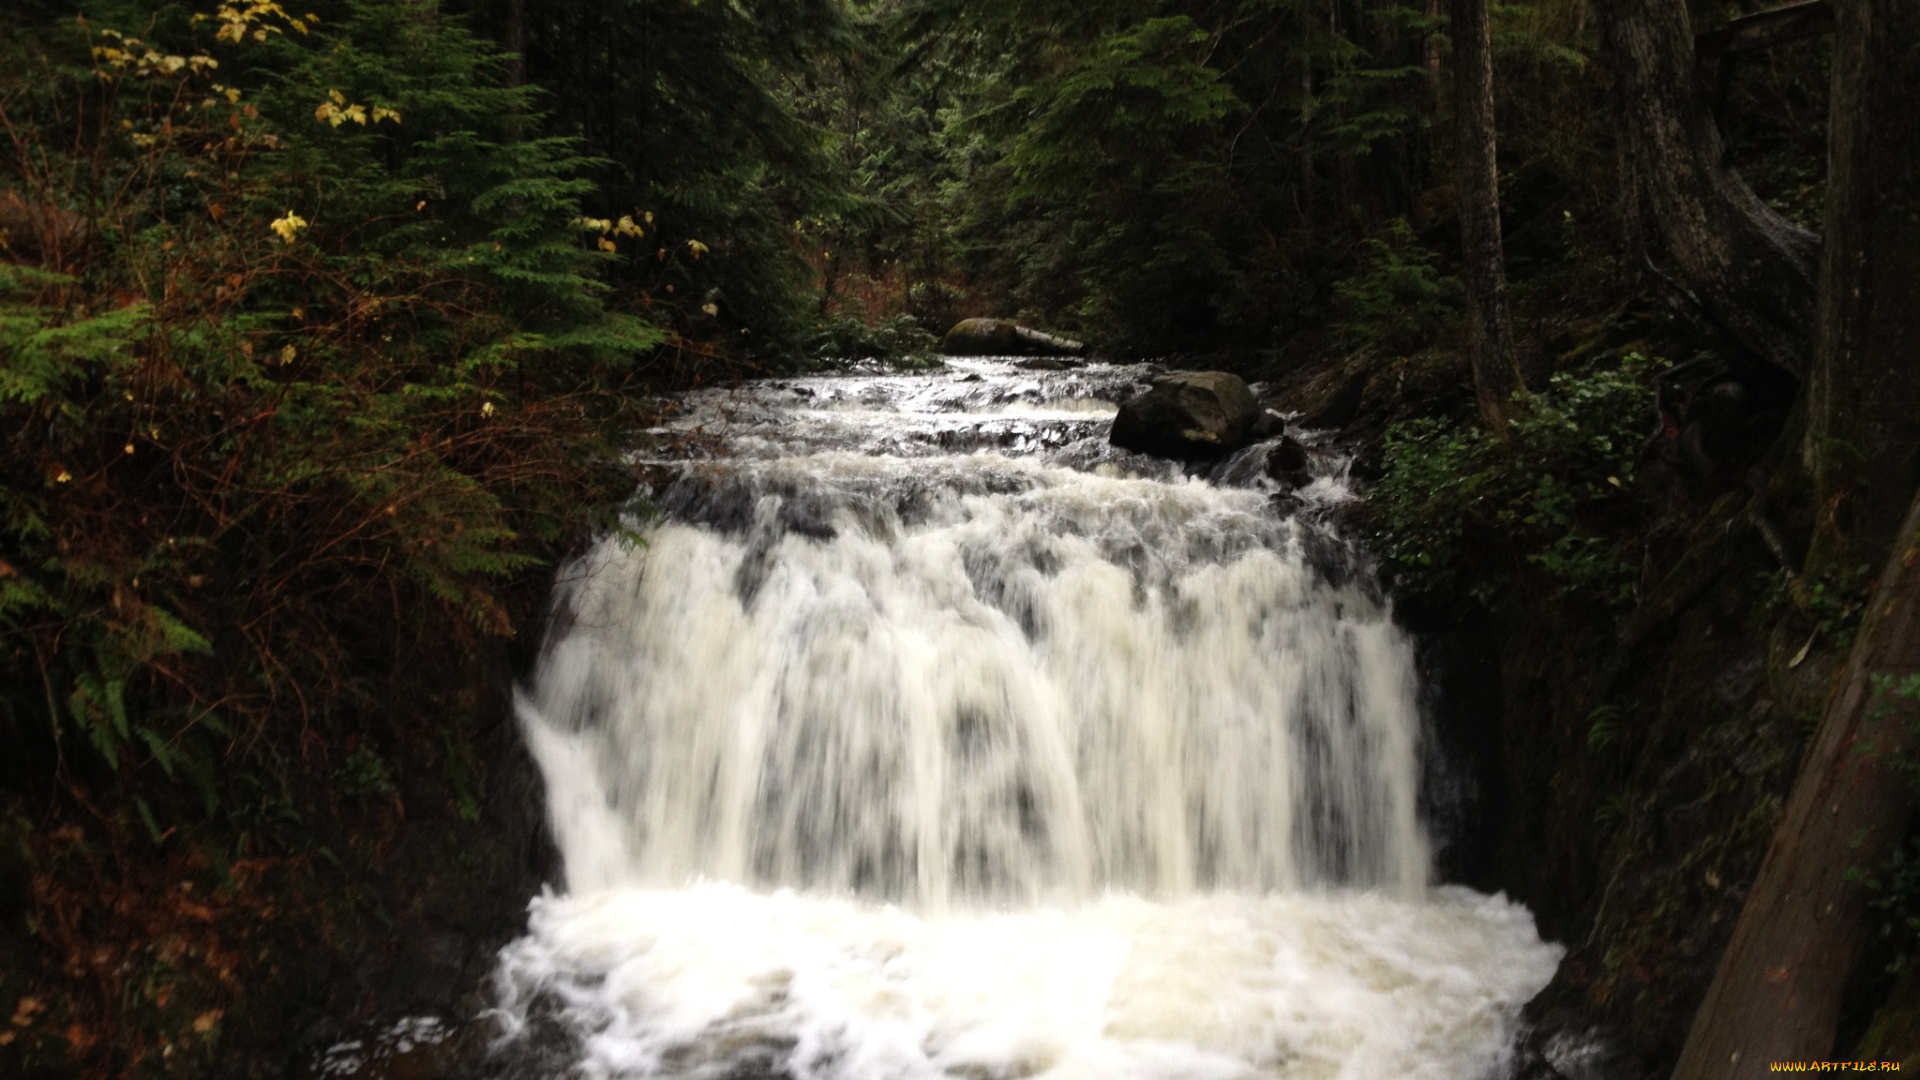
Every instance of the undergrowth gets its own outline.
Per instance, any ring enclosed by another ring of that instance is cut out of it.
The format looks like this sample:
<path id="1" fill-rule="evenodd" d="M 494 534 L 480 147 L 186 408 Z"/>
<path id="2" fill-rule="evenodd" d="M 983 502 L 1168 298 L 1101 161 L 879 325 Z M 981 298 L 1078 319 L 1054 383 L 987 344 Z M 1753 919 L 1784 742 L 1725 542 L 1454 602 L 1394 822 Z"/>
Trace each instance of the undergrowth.
<path id="1" fill-rule="evenodd" d="M 235 945 L 280 881 L 337 855 L 317 846 L 318 822 L 396 799 L 393 746 L 445 744 L 449 761 L 467 754 L 457 714 L 434 714 L 426 672 L 518 630 L 505 594 L 582 531 L 610 521 L 634 483 L 621 455 L 646 412 L 631 390 L 639 362 L 664 336 L 642 319 L 610 308 L 597 274 L 610 255 L 580 228 L 585 158 L 569 141 L 523 137 L 535 97 L 500 78 L 500 55 L 421 0 L 348 4 L 325 25 L 264 0 L 237 0 L 200 14 L 128 7 L 128 22 L 5 27 L 0 90 L 0 438 L 0 770 L 13 790 L 40 798 L 19 848 L 30 872 L 27 930 L 62 965 L 42 972 L 0 1055 L 22 1069 L 56 1050 L 88 1076 L 190 1073 L 205 1068 L 257 962 Z M 183 891 L 207 874 L 226 883 L 217 898 Z"/>
<path id="2" fill-rule="evenodd" d="M 1384 436 L 1382 477 L 1369 496 L 1372 521 L 1390 571 L 1419 589 L 1436 592 L 1459 591 L 1488 601 L 1525 565 L 1543 572 L 1561 595 L 1578 595 L 1614 606 L 1631 599 L 1635 568 L 1626 541 L 1608 518 L 1630 500 L 1651 397 L 1648 380 L 1663 364 L 1630 352 L 1613 363 L 1553 375 L 1548 387 L 1521 402 L 1505 442 L 1470 418 L 1425 417 L 1396 423 Z"/>

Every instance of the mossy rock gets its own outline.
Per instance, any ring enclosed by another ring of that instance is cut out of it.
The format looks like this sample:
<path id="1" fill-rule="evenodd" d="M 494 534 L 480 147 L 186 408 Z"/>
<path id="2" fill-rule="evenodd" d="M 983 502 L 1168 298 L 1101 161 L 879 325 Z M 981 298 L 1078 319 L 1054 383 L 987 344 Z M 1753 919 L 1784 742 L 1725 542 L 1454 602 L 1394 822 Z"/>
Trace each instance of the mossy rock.
<path id="1" fill-rule="evenodd" d="M 954 356 L 1075 356 L 1084 353 L 1086 347 L 1081 343 L 1021 326 L 1010 320 L 987 318 L 970 318 L 960 322 L 951 328 L 942 340 L 939 350 L 942 354 Z"/>
<path id="2" fill-rule="evenodd" d="M 1158 456 L 1192 460 L 1217 457 L 1247 445 L 1261 410 L 1252 392 L 1238 376 L 1217 372 L 1181 372 L 1160 378 L 1148 391 L 1121 405 L 1110 430 L 1109 441 L 1116 448 Z"/>

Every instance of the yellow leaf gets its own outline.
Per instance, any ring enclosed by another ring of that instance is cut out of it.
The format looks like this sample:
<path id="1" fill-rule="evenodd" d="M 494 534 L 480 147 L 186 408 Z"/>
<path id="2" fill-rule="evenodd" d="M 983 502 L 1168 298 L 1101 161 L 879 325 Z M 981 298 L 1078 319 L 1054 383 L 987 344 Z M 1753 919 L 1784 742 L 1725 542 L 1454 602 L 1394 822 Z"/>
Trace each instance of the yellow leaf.
<path id="1" fill-rule="evenodd" d="M 222 1011 L 217 1009 L 205 1012 L 196 1017 L 192 1023 L 192 1028 L 195 1033 L 204 1035 L 211 1031 L 219 1022 L 222 1016 Z"/>
<path id="2" fill-rule="evenodd" d="M 701 241 L 689 239 L 687 243 L 688 248 L 692 256 L 697 260 L 702 253 L 706 252 L 711 249 Z"/>
<path id="3" fill-rule="evenodd" d="M 286 215 L 272 222 L 269 227 L 281 237 L 284 242 L 289 244 L 293 243 L 299 231 L 307 227 L 309 222 L 289 210 Z"/>
<path id="4" fill-rule="evenodd" d="M 339 110 L 332 101 L 323 102 L 314 110 L 315 120 L 325 122 L 331 120 Z M 338 126 L 339 121 L 333 120 L 334 125 Z"/>
<path id="5" fill-rule="evenodd" d="M 363 126 L 367 123 L 367 115 L 363 106 L 356 104 L 346 106 L 345 117 Z"/>
<path id="6" fill-rule="evenodd" d="M 597 240 L 597 245 L 601 251 L 613 252 L 617 250 L 614 242 L 603 237 Z"/>
<path id="7" fill-rule="evenodd" d="M 291 363 L 297 357 L 297 349 L 291 344 L 283 346 L 279 354 L 279 362 L 283 365 Z"/>
<path id="8" fill-rule="evenodd" d="M 337 89 L 329 89 L 329 96 L 334 103 L 344 105 L 345 101 L 344 95 Z"/>

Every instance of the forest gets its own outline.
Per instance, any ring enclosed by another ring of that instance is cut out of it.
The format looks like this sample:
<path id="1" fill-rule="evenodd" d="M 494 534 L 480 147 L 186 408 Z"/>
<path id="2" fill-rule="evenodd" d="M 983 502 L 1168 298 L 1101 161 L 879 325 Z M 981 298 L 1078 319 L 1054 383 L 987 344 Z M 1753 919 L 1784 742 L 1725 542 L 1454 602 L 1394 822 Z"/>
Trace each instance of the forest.
<path id="1" fill-rule="evenodd" d="M 315 1051 L 367 1019 L 472 1007 L 444 987 L 472 986 L 552 869 L 509 701 L 538 648 L 555 564 L 642 513 L 632 456 L 683 390 L 800 373 L 937 368 L 939 336 L 961 318 L 997 316 L 1083 341 L 1096 356 L 1236 373 L 1353 447 L 1367 505 L 1357 514 L 1441 701 L 1441 741 L 1481 779 L 1462 838 L 1439 851 L 1441 877 L 1522 900 L 1569 956 L 1529 1010 L 1514 1074 L 1535 1079 L 1750 1076 L 1763 1060 L 1913 1060 L 1920 1051 L 1920 739 L 1920 6 L 1905 0 L 309 0 L 12 0 L 0 14 L 0 1006 L 0 1074 L 52 1078 L 300 1075 Z M 1571 1064 L 1553 1045 L 1560 1032 L 1606 1032 L 1606 1053 Z"/>

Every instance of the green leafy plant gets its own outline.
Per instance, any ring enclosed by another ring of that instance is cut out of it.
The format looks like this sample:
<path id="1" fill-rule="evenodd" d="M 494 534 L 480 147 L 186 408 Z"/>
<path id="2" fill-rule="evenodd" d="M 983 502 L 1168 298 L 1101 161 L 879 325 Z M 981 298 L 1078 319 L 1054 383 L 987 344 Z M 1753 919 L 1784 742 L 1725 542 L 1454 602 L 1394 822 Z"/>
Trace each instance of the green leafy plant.
<path id="1" fill-rule="evenodd" d="M 1617 705 L 1605 704 L 1594 708 L 1587 717 L 1588 725 L 1586 743 L 1589 749 L 1596 752 L 1602 751 L 1616 742 L 1619 736 L 1619 722 L 1621 718 L 1621 711 Z"/>
<path id="2" fill-rule="evenodd" d="M 1920 832 L 1915 832 L 1898 845 L 1881 864 L 1868 870 L 1851 868 L 1847 878 L 1862 882 L 1870 894 L 1868 905 L 1888 952 L 1887 972 L 1899 975 L 1920 957 Z M 1909 739 L 1920 735 L 1920 712 L 1914 705 L 1920 701 L 1920 673 L 1908 672 L 1900 674 L 1876 673 L 1870 677 L 1871 694 L 1870 715 L 1878 719 L 1895 710 L 1905 709 Z M 1920 790 L 1920 756 L 1911 747 L 1903 752 L 1886 754 L 1886 759 Z M 1881 747 L 1861 746 L 1859 753 L 1881 753 Z"/>
<path id="3" fill-rule="evenodd" d="M 1830 568 L 1810 575 L 1789 590 L 1797 607 L 1815 623 L 1815 632 L 1839 650 L 1850 647 L 1869 598 L 1872 583 L 1870 566 Z"/>
<path id="4" fill-rule="evenodd" d="M 877 359 L 897 368 L 914 369 L 938 367 L 942 363 L 933 351 L 938 339 L 909 315 L 892 316 L 870 323 L 856 316 L 843 314 L 829 317 L 804 339 L 804 346 L 815 359 L 824 363 L 837 363 L 852 360 Z"/>
<path id="5" fill-rule="evenodd" d="M 1388 221 L 1378 235 L 1365 239 L 1357 272 L 1334 283 L 1333 289 L 1342 333 L 1353 346 L 1372 345 L 1387 349 L 1403 348 L 1429 339 L 1456 309 L 1463 289 L 1458 279 L 1440 272 L 1437 254 L 1419 244 L 1409 223 L 1402 217 Z"/>
<path id="6" fill-rule="evenodd" d="M 1886 971 L 1896 975 L 1906 970 L 1920 954 L 1920 836 L 1913 836 L 1899 846 L 1871 873 L 1850 875 L 1863 882 L 1870 894 L 1868 902 L 1888 956 Z"/>
<path id="7" fill-rule="evenodd" d="M 1463 588 L 1480 599 L 1490 599 L 1519 563 L 1537 567 L 1558 584 L 1558 591 L 1616 604 L 1631 597 L 1632 567 L 1618 543 L 1599 523 L 1604 512 L 1626 499 L 1634 478 L 1635 458 L 1649 394 L 1646 379 L 1659 365 L 1638 354 L 1627 354 L 1617 364 L 1553 376 L 1547 389 L 1523 402 L 1505 443 L 1476 423 L 1429 417 L 1397 424 L 1384 437 L 1383 476 L 1368 497 L 1383 552 L 1395 572 L 1429 589 Z"/>
<path id="8" fill-rule="evenodd" d="M 152 937 L 122 916 L 185 850 L 212 869 L 281 858 L 280 870 L 326 851 L 317 836 L 341 815 L 392 813 L 393 767 L 369 750 L 468 740 L 461 717 L 396 706 L 518 628 L 512 591 L 631 494 L 633 479 L 621 456 L 645 421 L 628 389 L 663 332 L 612 301 L 602 275 L 617 259 L 579 229 L 588 159 L 572 141 L 533 137 L 535 94 L 504 79 L 501 55 L 427 2 L 341 3 L 323 24 L 253 0 L 209 7 L 209 19 L 157 4 L 102 5 L 89 20 L 0 31 L 0 218 L 8 231 L 0 258 L 0 759 L 46 803 L 76 807 L 103 842 L 83 848 L 80 830 L 45 830 L 46 868 L 36 886 L 42 948 L 71 957 Z M 184 1038 L 211 1054 L 243 963 L 197 949 L 198 1011 L 137 1010 L 139 967 L 82 965 L 61 976 L 77 1075 L 193 1073 L 205 1058 L 161 1053 Z"/>
<path id="9" fill-rule="evenodd" d="M 392 769 L 382 757 L 370 747 L 363 744 L 347 755 L 333 772 L 332 779 L 342 795 L 351 800 L 362 803 L 377 799 L 391 799 L 399 795 Z"/>

